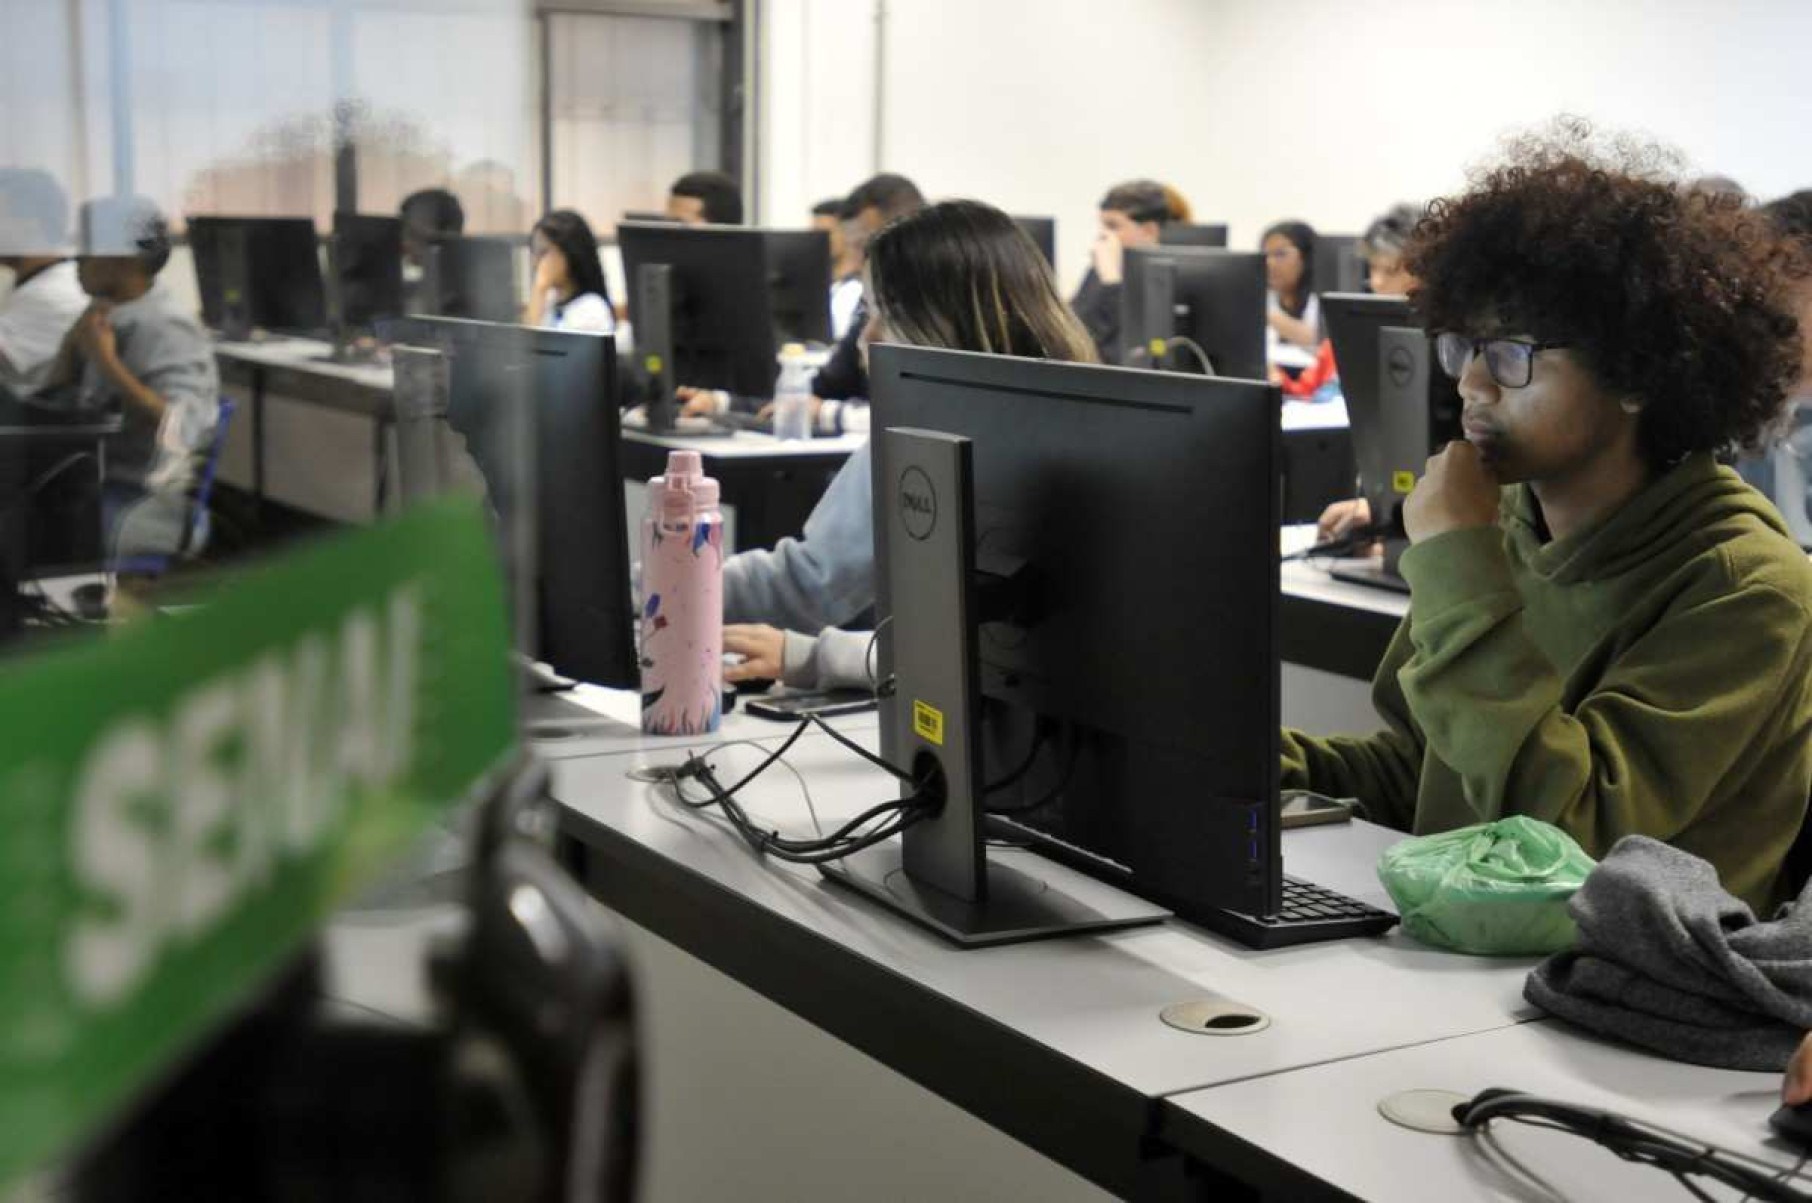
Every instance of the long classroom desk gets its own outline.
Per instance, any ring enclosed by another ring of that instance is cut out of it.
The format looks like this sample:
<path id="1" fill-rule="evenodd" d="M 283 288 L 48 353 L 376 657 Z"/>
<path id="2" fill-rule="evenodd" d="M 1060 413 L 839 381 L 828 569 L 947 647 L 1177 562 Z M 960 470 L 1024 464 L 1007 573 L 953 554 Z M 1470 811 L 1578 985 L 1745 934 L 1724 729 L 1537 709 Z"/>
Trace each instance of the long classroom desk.
<path id="1" fill-rule="evenodd" d="M 1380 725 L 1370 699 L 1370 682 L 1394 633 L 1408 609 L 1409 596 L 1374 586 L 1335 579 L 1329 570 L 1355 561 L 1295 560 L 1280 565 L 1279 645 L 1283 724 L 1317 734 L 1368 733 Z M 1279 543 L 1286 554 L 1311 545 L 1314 538 L 1314 527 L 1285 527 Z"/>
<path id="2" fill-rule="evenodd" d="M 1780 1075 L 1714 1069 L 1672 1061 L 1547 1020 L 1414 1046 L 1173 1096 L 1164 1103 L 1163 1139 L 1202 1160 L 1237 1167 L 1239 1176 L 1277 1199 L 1440 1203 L 1468 1199 L 1623 1203 L 1628 1200 L 1688 1197 L 1660 1169 L 1628 1163 L 1584 1137 L 1495 1120 L 1483 1135 L 1436 1135 L 1399 1127 L 1379 1114 L 1379 1102 L 1407 1090 L 1445 1090 L 1469 1097 L 1497 1086 L 1624 1114 L 1790 1170 L 1805 1153 L 1772 1134 L 1765 1121 L 1778 1104 Z M 1712 1186 L 1712 1197 L 1735 1200 L 1737 1193 Z M 1801 1191 L 1812 1190 L 1812 1179 L 1793 1183 Z"/>
<path id="3" fill-rule="evenodd" d="M 962 951 L 821 879 L 815 870 L 764 862 L 713 819 L 679 808 L 656 788 L 627 778 L 631 767 L 675 761 L 676 752 L 663 749 L 560 760 L 553 767 L 562 854 L 599 900 L 724 983 L 695 991 L 728 995 L 737 983 L 805 1020 L 825 1040 L 847 1044 L 1103 1189 L 1128 1197 L 1177 1198 L 1220 1173 L 1161 1141 L 1162 1100 L 1193 1090 L 1513 1025 L 1533 1017 L 1519 991 L 1530 961 L 1482 961 L 1434 952 L 1400 935 L 1258 952 L 1182 923 L 978 951 Z M 1386 902 L 1371 867 L 1397 834 L 1360 823 L 1286 833 L 1286 869 L 1374 902 Z M 898 789 L 892 780 L 823 736 L 807 734 L 790 754 L 826 823 L 855 813 Z M 1268 1029 L 1236 1037 L 1186 1033 L 1163 1024 L 1158 1014 L 1168 1004 L 1207 997 L 1234 999 L 1271 1017 Z M 804 829 L 799 783 L 778 768 L 748 786 L 744 804 L 764 820 Z M 990 850 L 1053 878 L 1064 872 L 1024 852 Z M 726 777 L 753 765 L 755 749 L 724 749 Z M 694 1141 L 709 1142 L 719 1125 L 685 1114 Z M 722 1092 L 739 1099 L 750 1090 L 725 1063 Z M 696 1034 L 706 1041 L 731 1012 Z"/>
<path id="4" fill-rule="evenodd" d="M 390 438 L 394 413 L 393 372 L 387 365 L 334 363 L 329 343 L 305 338 L 273 338 L 256 342 L 216 342 L 223 391 L 243 401 L 248 418 L 230 429 L 219 478 L 260 501 L 267 499 L 316 516 L 347 523 L 369 522 L 384 511 L 387 468 L 394 458 Z M 708 473 L 720 480 L 724 504 L 733 510 L 738 547 L 764 547 L 799 531 L 824 487 L 865 437 L 845 436 L 790 443 L 753 431 L 715 439 L 657 435 L 625 427 L 623 431 L 622 470 L 626 481 L 644 481 L 662 470 L 669 449 L 700 450 Z"/>

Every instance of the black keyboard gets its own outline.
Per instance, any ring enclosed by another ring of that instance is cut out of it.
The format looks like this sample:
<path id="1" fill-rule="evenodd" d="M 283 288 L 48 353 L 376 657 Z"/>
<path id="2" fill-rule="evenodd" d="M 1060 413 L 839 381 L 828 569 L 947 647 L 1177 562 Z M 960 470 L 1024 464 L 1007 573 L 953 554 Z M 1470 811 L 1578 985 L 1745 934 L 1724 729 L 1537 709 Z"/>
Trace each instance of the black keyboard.
<path id="1" fill-rule="evenodd" d="M 1282 904 L 1277 914 L 1260 916 L 1225 910 L 1203 920 L 1206 925 L 1254 948 L 1275 948 L 1317 941 L 1382 934 L 1398 922 L 1398 916 L 1324 887 L 1286 874 L 1283 881 Z"/>
<path id="2" fill-rule="evenodd" d="M 773 424 L 771 416 L 763 417 L 756 414 L 739 411 L 728 411 L 713 416 L 715 421 L 734 430 L 742 430 L 773 434 Z"/>
<path id="3" fill-rule="evenodd" d="M 1380 564 L 1339 565 L 1330 569 L 1329 574 L 1333 579 L 1378 588 L 1405 595 L 1410 593 L 1409 583 L 1398 574 L 1387 570 Z"/>
<path id="4" fill-rule="evenodd" d="M 1226 936 L 1252 948 L 1267 949 L 1321 941 L 1382 934 L 1398 922 L 1398 916 L 1322 886 L 1284 874 L 1281 908 L 1276 915 L 1258 916 L 1224 909 L 1206 910 L 1178 907 L 1175 900 L 1156 899 L 1178 911 L 1178 917 Z M 1138 894 L 1134 875 L 1123 865 L 1045 831 L 1002 814 L 988 814 L 986 828 L 988 835 L 1018 843 L 1069 867 Z"/>

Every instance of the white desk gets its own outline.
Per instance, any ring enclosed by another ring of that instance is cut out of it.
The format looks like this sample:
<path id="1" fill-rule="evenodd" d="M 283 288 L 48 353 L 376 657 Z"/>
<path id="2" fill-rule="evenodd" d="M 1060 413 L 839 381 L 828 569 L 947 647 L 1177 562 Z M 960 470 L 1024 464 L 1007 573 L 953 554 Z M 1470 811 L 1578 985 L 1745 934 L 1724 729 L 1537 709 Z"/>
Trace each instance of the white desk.
<path id="1" fill-rule="evenodd" d="M 349 523 L 371 522 L 385 505 L 380 483 L 394 454 L 390 444 L 394 375 L 390 364 L 344 364 L 331 362 L 331 344 L 312 339 L 279 337 L 253 342 L 216 343 L 224 390 L 242 401 L 245 417 L 230 429 L 219 472 L 226 483 L 309 514 Z M 669 449 L 697 450 L 722 486 L 722 499 L 739 547 L 770 546 L 781 537 L 795 534 L 844 460 L 867 440 L 865 434 L 786 442 L 756 431 L 715 438 L 656 435 L 624 425 L 620 464 L 626 482 L 644 481 L 662 470 Z M 641 489 L 628 490 L 631 530 L 639 517 Z"/>
<path id="2" fill-rule="evenodd" d="M 595 894 L 640 927 L 781 1006 L 835 1037 L 1110 1190 L 1131 1194 L 1176 1161 L 1147 1149 L 1163 1096 L 1518 1023 L 1532 1016 L 1519 991 L 1530 961 L 1486 962 L 1428 950 L 1395 933 L 1385 938 L 1255 952 L 1179 923 L 1096 936 L 964 952 L 825 881 L 812 869 L 763 862 L 715 820 L 684 811 L 624 773 L 635 764 L 674 762 L 677 751 L 557 761 L 552 792 L 562 807 L 563 841 Z M 1359 824 L 1287 833 L 1287 868 L 1373 900 L 1383 900 L 1370 867 L 1395 834 Z M 826 823 L 897 794 L 893 781 L 821 735 L 808 735 L 792 754 Z M 1157 1013 L 1168 1004 L 1210 996 L 1228 997 L 1270 1014 L 1270 1029 L 1238 1038 L 1194 1035 L 1165 1026 Z M 752 814 L 806 831 L 799 782 L 778 767 L 749 787 L 744 799 Z M 724 779 L 755 763 L 756 749 L 720 751 Z M 1330 1022 L 1331 999 L 1352 1007 L 1352 1022 Z M 1029 853 L 990 852 L 1050 872 Z M 699 1142 L 714 1126 L 700 1121 L 690 1130 Z"/>
<path id="3" fill-rule="evenodd" d="M 391 390 L 394 386 L 394 371 L 388 362 L 342 363 L 332 361 L 333 344 L 315 339 L 288 337 L 275 337 L 256 341 L 220 341 L 215 344 L 216 356 L 259 367 L 301 369 L 322 377 L 341 380 L 368 390 Z"/>
<path id="4" fill-rule="evenodd" d="M 1381 725 L 1370 701 L 1371 679 L 1394 632 L 1408 610 L 1409 596 L 1380 588 L 1338 580 L 1329 575 L 1330 568 L 1355 561 L 1314 560 L 1285 562 L 1280 569 L 1279 647 L 1281 660 L 1282 718 L 1285 725 L 1318 734 L 1371 732 Z M 1294 553 L 1315 543 L 1314 526 L 1286 527 L 1279 538 L 1282 552 Z"/>
<path id="5" fill-rule="evenodd" d="M 762 431 L 738 431 L 730 435 L 689 435 L 677 433 L 656 433 L 626 423 L 621 430 L 625 441 L 668 449 L 694 450 L 706 457 L 725 460 L 770 459 L 780 455 L 798 459 L 827 458 L 841 461 L 868 442 L 867 433 L 815 437 L 804 440 L 783 440 Z"/>
<path id="6" fill-rule="evenodd" d="M 241 417 L 230 427 L 219 469 L 220 479 L 261 499 L 268 499 L 306 513 L 347 523 L 369 522 L 379 513 L 381 480 L 393 405 L 393 371 L 388 365 L 331 363 L 331 345 L 315 339 L 275 337 L 261 341 L 215 343 L 223 391 L 241 402 Z"/>
<path id="7" fill-rule="evenodd" d="M 1441 1089 L 1470 1096 L 1488 1087 L 1503 1087 L 1627 1114 L 1787 1168 L 1799 1161 L 1799 1152 L 1773 1136 L 1765 1121 L 1778 1103 L 1779 1075 L 1716 1070 L 1674 1062 L 1588 1036 L 1554 1021 L 1546 1020 L 1180 1095 L 1166 1102 L 1166 1138 L 1211 1162 L 1239 1161 L 1246 1177 L 1289 1199 L 1353 1198 L 1401 1203 L 1450 1203 L 1454 1200 L 1627 1200 L 1688 1198 L 1663 1171 L 1622 1162 L 1612 1153 L 1580 1137 L 1496 1121 L 1485 1136 L 1438 1136 L 1402 1129 L 1377 1113 L 1378 1101 L 1407 1089 Z"/>
<path id="8" fill-rule="evenodd" d="M 750 695 L 741 696 L 735 709 L 724 716 L 718 734 L 702 737 L 645 735 L 640 728 L 640 696 L 635 690 L 618 690 L 583 684 L 566 693 L 538 695 L 528 700 L 523 712 L 533 749 L 540 758 L 551 761 L 642 752 L 655 757 L 670 749 L 683 749 L 703 743 L 755 740 L 777 742 L 790 734 L 795 725 L 752 716 L 743 708 Z M 837 716 L 829 721 L 837 730 L 852 734 L 877 731 L 878 713 L 870 711 Z"/>

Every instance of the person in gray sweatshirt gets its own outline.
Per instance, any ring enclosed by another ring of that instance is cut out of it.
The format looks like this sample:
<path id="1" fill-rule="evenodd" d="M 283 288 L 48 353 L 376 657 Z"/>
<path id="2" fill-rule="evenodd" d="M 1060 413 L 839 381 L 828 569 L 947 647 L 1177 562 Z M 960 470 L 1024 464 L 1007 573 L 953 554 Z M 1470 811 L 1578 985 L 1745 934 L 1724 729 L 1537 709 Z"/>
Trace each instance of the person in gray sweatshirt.
<path id="1" fill-rule="evenodd" d="M 180 549 L 189 510 L 189 493 L 217 422 L 219 385 L 211 341 L 197 319 L 157 277 L 170 257 L 170 237 L 162 215 L 143 198 L 102 198 L 82 207 L 83 245 L 76 274 L 91 303 L 65 338 L 40 399 L 49 405 L 119 411 L 123 430 L 108 442 L 102 509 L 109 548 L 116 556 L 169 555 Z"/>
<path id="2" fill-rule="evenodd" d="M 933 205 L 893 221 L 875 236 L 869 247 L 866 294 L 872 302 L 862 347 L 875 340 L 1039 359 L 1097 362 L 1093 341 L 1059 295 L 1048 264 L 1027 235 L 1004 212 L 979 202 L 958 200 Z M 726 675 L 730 680 L 786 678 L 791 684 L 866 684 L 869 632 L 828 632 L 870 610 L 875 600 L 870 456 L 866 446 L 851 456 L 808 518 L 801 537 L 782 539 L 773 549 L 744 552 L 728 559 L 724 572 L 725 650 L 748 657 Z M 794 633 L 790 643 L 779 627 Z"/>

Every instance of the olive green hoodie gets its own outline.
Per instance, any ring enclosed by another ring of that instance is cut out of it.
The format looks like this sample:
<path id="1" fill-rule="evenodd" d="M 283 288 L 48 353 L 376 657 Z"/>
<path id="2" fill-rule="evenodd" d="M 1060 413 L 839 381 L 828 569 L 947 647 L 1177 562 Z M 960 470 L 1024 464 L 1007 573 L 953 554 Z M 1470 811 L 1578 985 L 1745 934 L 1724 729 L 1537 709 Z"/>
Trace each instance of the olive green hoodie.
<path id="1" fill-rule="evenodd" d="M 1283 784 L 1361 798 L 1378 821 L 1426 834 L 1519 813 L 1556 823 L 1599 858 L 1622 836 L 1640 832 L 1711 861 L 1727 889 L 1763 912 L 1782 897 L 1780 867 L 1812 797 L 1812 567 L 1765 498 L 1706 455 L 1695 455 L 1669 470 L 1597 527 L 1545 543 L 1528 487 L 1506 488 L 1498 527 L 1451 531 L 1409 548 L 1401 560 L 1412 603 L 1373 680 L 1373 701 L 1389 729 L 1367 738 L 1282 735 Z"/>

